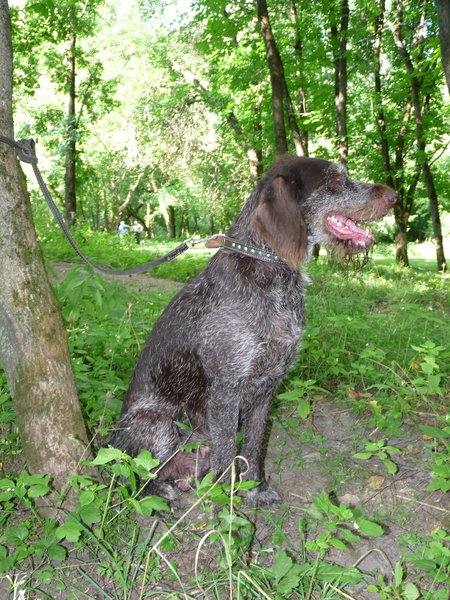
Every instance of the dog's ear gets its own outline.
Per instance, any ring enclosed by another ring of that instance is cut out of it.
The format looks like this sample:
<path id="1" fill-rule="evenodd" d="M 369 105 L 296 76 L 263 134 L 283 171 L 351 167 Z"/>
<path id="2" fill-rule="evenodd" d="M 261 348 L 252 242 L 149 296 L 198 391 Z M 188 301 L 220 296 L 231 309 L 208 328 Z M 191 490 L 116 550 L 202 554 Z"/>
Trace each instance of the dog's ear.
<path id="1" fill-rule="evenodd" d="M 283 177 L 277 176 L 261 192 L 260 202 L 253 214 L 252 221 L 252 226 L 254 230 L 274 252 L 292 268 L 297 269 L 307 253 L 307 227 L 300 209 L 300 205 L 295 197 L 290 185 Z"/>

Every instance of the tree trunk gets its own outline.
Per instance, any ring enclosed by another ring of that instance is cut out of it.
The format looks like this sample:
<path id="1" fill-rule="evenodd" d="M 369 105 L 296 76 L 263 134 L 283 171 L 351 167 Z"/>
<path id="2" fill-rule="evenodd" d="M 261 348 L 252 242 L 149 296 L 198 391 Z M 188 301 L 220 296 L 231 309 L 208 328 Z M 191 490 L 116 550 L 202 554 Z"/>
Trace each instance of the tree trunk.
<path id="1" fill-rule="evenodd" d="M 300 125 L 299 129 L 303 154 L 305 156 L 309 156 L 309 139 L 308 130 L 302 124 L 302 120 L 307 117 L 307 109 L 305 87 L 303 68 L 303 47 L 301 33 L 301 27 L 299 21 L 298 13 L 296 4 L 294 0 L 291 0 L 290 6 L 291 20 L 295 28 L 295 43 L 294 48 L 297 59 L 297 68 L 296 72 L 298 83 L 298 100 L 300 116 Z"/>
<path id="2" fill-rule="evenodd" d="M 450 95 L 450 0 L 436 0 L 437 9 L 439 26 L 439 33 L 441 52 L 442 61 L 448 89 Z"/>
<path id="3" fill-rule="evenodd" d="M 33 226 L 30 205 L 22 174 L 14 152 L 10 147 L 0 144 L 0 250 L 2 258 L 0 294 L 0 360 L 5 370 L 11 395 L 14 401 L 25 461 L 30 473 L 45 473 L 51 476 L 54 488 L 59 492 L 64 492 L 67 477 L 80 471 L 80 462 L 89 457 L 86 432 L 79 405 L 69 358 L 66 333 L 59 313 L 59 308 L 50 287 Z M 0 0 L 0 133 L 13 139 L 12 94 L 12 66 L 11 33 L 7 0 Z M 55 514 L 51 509 L 44 514 Z"/>
<path id="4" fill-rule="evenodd" d="M 444 251 L 442 231 L 440 219 L 438 198 L 431 169 L 428 160 L 426 152 L 426 141 L 423 123 L 423 116 L 420 96 L 422 83 L 417 73 L 421 71 L 413 64 L 411 56 L 403 41 L 402 34 L 403 12 L 403 0 L 397 0 L 397 21 L 393 33 L 396 46 L 405 63 L 406 69 L 410 78 L 411 94 L 416 126 L 416 136 L 418 153 L 418 157 L 429 199 L 429 203 L 435 242 L 436 246 L 436 253 L 437 267 L 440 272 L 446 270 L 446 263 Z M 423 5 L 423 16 L 420 27 L 423 27 L 425 22 L 425 14 L 426 2 Z M 421 33 L 419 30 L 417 38 L 421 38 Z"/>
<path id="5" fill-rule="evenodd" d="M 176 230 L 175 213 L 175 209 L 173 205 L 169 205 L 167 208 L 167 213 L 168 217 L 167 226 L 168 234 L 170 238 L 175 238 L 176 236 Z"/>
<path id="6" fill-rule="evenodd" d="M 339 27 L 339 31 L 337 25 L 333 24 L 331 28 L 334 56 L 335 84 L 335 98 L 337 125 L 337 136 L 339 155 L 340 160 L 345 166 L 348 161 L 348 143 L 347 120 L 347 40 L 349 20 L 349 7 L 348 0 L 340 0 L 339 4 L 340 8 Z"/>
<path id="7" fill-rule="evenodd" d="M 257 0 L 257 15 L 265 47 L 270 75 L 272 94 L 272 109 L 274 129 L 276 155 L 281 156 L 288 153 L 288 146 L 284 118 L 283 100 L 285 91 L 287 88 L 284 76 L 284 71 L 280 55 L 271 28 L 266 0 Z"/>
<path id="8" fill-rule="evenodd" d="M 258 148 L 253 145 L 249 146 L 247 139 L 241 125 L 233 112 L 230 112 L 227 117 L 227 121 L 232 128 L 236 135 L 238 142 L 242 149 L 246 152 L 249 163 L 250 174 L 255 185 L 263 171 L 262 158 L 262 153 L 259 143 Z M 259 134 L 261 130 L 261 123 L 258 117 L 255 121 L 255 132 Z M 260 113 L 259 108 L 257 105 L 254 112 Z"/>
<path id="9" fill-rule="evenodd" d="M 395 233 L 396 251 L 396 263 L 401 266 L 408 267 L 409 263 L 407 244 L 407 225 L 409 216 L 405 211 L 405 200 L 403 176 L 400 177 L 401 181 L 394 182 L 392 174 L 386 119 L 382 99 L 381 68 L 381 53 L 382 35 L 384 24 L 385 0 L 379 0 L 378 11 L 375 21 L 375 33 L 373 47 L 376 120 L 380 138 L 380 145 L 386 184 L 396 189 L 398 195 L 394 210 L 394 214 L 396 229 Z M 396 174 L 403 173 L 403 145 L 407 122 L 409 118 L 409 111 L 407 111 L 408 118 L 401 128 L 397 142 L 397 147 L 399 151 L 396 155 L 397 160 L 396 167 Z"/>
<path id="10" fill-rule="evenodd" d="M 69 48 L 67 56 L 67 82 L 68 90 L 67 113 L 66 147 L 65 162 L 65 211 L 66 223 L 70 226 L 75 225 L 76 215 L 76 126 L 75 103 L 76 99 L 75 94 L 75 60 L 76 38 L 74 33 L 69 42 Z"/>

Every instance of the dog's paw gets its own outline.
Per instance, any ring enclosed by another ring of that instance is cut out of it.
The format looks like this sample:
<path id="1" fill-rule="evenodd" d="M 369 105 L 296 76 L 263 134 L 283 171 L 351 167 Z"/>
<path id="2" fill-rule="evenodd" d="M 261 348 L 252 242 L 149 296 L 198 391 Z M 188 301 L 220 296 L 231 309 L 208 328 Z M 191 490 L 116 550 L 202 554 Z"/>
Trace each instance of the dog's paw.
<path id="1" fill-rule="evenodd" d="M 267 483 L 264 483 L 259 486 L 249 491 L 246 496 L 247 505 L 251 507 L 260 507 L 273 509 L 279 507 L 282 501 L 281 497 L 276 490 L 270 487 Z"/>

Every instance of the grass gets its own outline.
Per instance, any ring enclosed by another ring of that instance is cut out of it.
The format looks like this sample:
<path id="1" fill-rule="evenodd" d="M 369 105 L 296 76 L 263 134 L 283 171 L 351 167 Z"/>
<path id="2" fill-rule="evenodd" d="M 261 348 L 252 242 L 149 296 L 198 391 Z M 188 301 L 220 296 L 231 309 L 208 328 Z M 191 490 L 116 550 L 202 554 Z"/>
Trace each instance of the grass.
<path id="1" fill-rule="evenodd" d="M 293 489 L 286 483 L 286 504 L 277 512 L 246 510 L 236 486 L 227 490 L 207 479 L 197 483 L 183 512 L 171 513 L 160 498 L 139 496 L 139 482 L 155 477 L 156 464 L 147 452 L 133 459 L 118 451 L 102 449 L 93 463 L 106 474 L 102 486 L 85 478 L 73 478 L 71 483 L 80 503 L 63 525 L 40 518 L 35 509 L 36 499 L 47 494 L 51 486 L 45 475 L 27 475 L 20 464 L 20 441 L 4 376 L 0 374 L 0 449 L 4 473 L 0 485 L 0 570 L 3 574 L 0 592 L 4 598 L 112 598 L 116 599 L 153 598 L 353 598 L 445 599 L 449 564 L 448 539 L 442 518 L 427 528 L 410 519 L 417 501 L 434 506 L 448 489 L 449 429 L 445 414 L 450 367 L 448 343 L 449 277 L 427 269 L 428 262 L 414 258 L 412 269 L 398 269 L 387 256 L 377 257 L 363 272 L 354 274 L 326 264 L 324 257 L 308 268 L 312 278 L 307 301 L 308 321 L 299 358 L 272 408 L 273 431 L 268 456 L 281 480 L 289 470 L 296 482 Z M 56 288 L 69 334 L 70 351 L 83 413 L 92 433 L 103 440 L 116 417 L 144 338 L 173 294 L 103 280 L 85 268 L 72 270 Z M 77 235 L 84 250 L 93 259 L 121 268 L 145 261 L 169 249 L 167 243 L 121 244 L 116 237 L 79 231 Z M 158 276 L 186 281 L 202 268 L 210 253 L 195 251 L 158 270 Z M 418 495 L 388 506 L 385 494 L 402 482 L 413 465 L 425 482 L 416 488 Z M 52 229 L 41 237 L 46 260 L 73 261 L 73 257 Z M 346 417 L 354 424 L 342 444 L 334 434 Z M 395 561 L 383 559 L 383 539 L 398 547 Z M 365 566 L 370 559 L 385 563 L 384 577 Z M 406 527 L 396 540 L 390 537 L 389 528 Z M 365 500 L 358 505 L 344 500 L 353 494 Z M 365 487 L 368 480 L 374 485 L 369 499 Z M 322 426 L 322 411 L 331 428 Z M 383 503 L 373 504 L 373 497 L 383 497 Z"/>

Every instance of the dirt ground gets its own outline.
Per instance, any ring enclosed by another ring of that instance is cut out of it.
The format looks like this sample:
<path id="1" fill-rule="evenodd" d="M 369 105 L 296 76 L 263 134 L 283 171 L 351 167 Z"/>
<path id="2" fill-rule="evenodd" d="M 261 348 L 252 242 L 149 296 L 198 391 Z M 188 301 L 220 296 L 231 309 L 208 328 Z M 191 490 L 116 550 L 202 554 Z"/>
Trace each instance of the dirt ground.
<path id="1" fill-rule="evenodd" d="M 312 505 L 312 499 L 325 490 L 338 503 L 342 502 L 349 507 L 362 509 L 366 517 L 379 523 L 385 531 L 383 536 L 375 538 L 361 536 L 361 540 L 344 552 L 335 548 L 326 555 L 326 560 L 348 567 L 357 565 L 363 572 L 384 576 L 387 582 L 392 580 L 395 565 L 402 555 L 401 536 L 414 533 L 424 537 L 439 528 L 448 528 L 450 521 L 450 498 L 442 493 L 425 491 L 431 477 L 425 463 L 431 457 L 420 435 L 412 426 L 405 424 L 401 439 L 389 439 L 389 443 L 402 450 L 404 454 L 393 457 L 399 469 L 395 476 L 388 475 L 383 465 L 376 459 L 365 461 L 352 458 L 352 454 L 361 448 L 361 439 L 378 439 L 377 432 L 367 427 L 365 419 L 356 416 L 350 404 L 344 406 L 329 399 L 322 399 L 313 403 L 312 417 L 301 425 L 299 430 L 288 432 L 281 420 L 273 422 L 267 451 L 266 472 L 272 483 L 282 494 L 285 505 L 281 508 L 284 533 L 298 549 L 299 545 L 298 521 Z M 263 511 L 247 510 L 243 508 L 256 527 L 256 537 L 263 547 L 273 547 L 272 536 L 275 530 L 268 513 L 279 522 L 280 511 Z M 190 572 L 196 547 L 190 553 L 182 543 L 179 548 L 184 554 L 171 556 L 178 562 L 181 571 Z M 365 583 L 350 591 L 350 597 L 360 600 L 376 600 L 380 595 L 367 592 Z M 194 502 L 193 496 L 186 492 L 182 497 L 185 510 Z M 299 438 L 311 427 L 314 434 L 309 442 L 302 443 Z M 195 527 L 195 519 L 204 520 L 204 515 L 195 512 L 188 518 Z M 209 568 L 208 553 L 203 555 L 205 573 Z M 318 534 L 311 533 L 310 538 Z M 373 489 L 374 481 L 377 489 Z"/>

